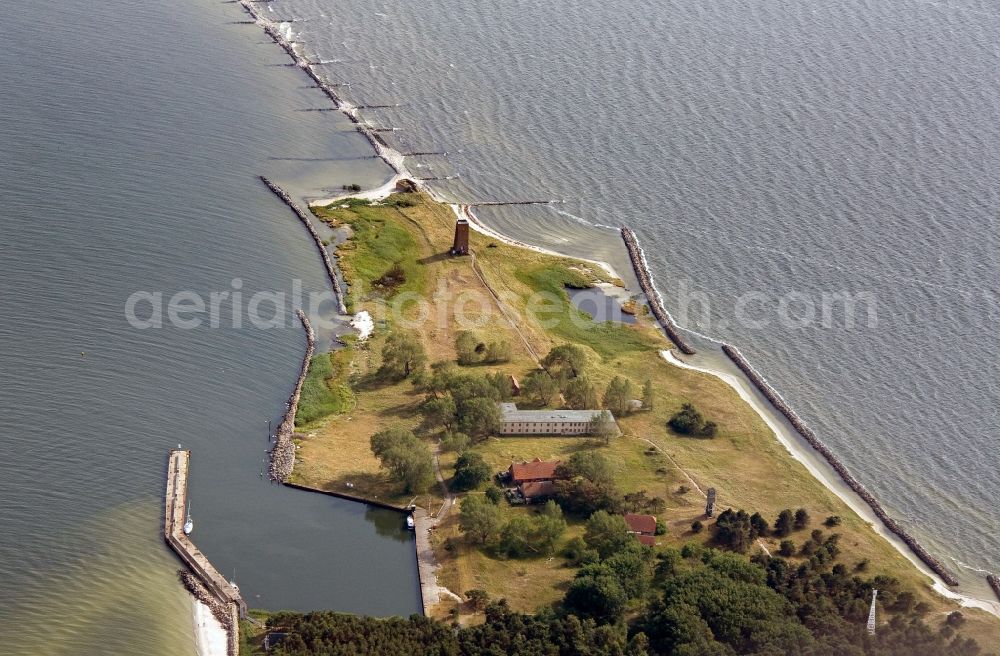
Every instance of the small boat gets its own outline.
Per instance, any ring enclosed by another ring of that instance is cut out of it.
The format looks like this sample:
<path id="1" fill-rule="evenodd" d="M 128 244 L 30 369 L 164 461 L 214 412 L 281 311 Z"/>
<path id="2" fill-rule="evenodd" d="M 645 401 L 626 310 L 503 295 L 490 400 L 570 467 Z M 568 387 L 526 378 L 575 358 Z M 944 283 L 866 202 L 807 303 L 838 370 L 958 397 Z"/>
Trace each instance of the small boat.
<path id="1" fill-rule="evenodd" d="M 412 530 L 414 530 L 415 526 L 413 516 L 408 514 L 406 517 L 406 525 L 407 529 Z"/>
<path id="2" fill-rule="evenodd" d="M 186 519 L 183 526 L 183 531 L 185 535 L 190 535 L 194 527 L 193 520 L 190 513 L 190 503 L 189 501 Z"/>

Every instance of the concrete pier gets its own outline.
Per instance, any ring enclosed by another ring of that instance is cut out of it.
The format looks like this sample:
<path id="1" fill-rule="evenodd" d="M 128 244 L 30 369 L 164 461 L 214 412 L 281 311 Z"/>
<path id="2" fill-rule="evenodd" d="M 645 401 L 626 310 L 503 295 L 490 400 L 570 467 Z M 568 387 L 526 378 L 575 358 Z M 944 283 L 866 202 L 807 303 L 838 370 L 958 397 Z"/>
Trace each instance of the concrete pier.
<path id="1" fill-rule="evenodd" d="M 172 449 L 169 454 L 164 513 L 164 539 L 202 584 L 214 600 L 225 608 L 229 619 L 226 628 L 228 635 L 228 654 L 239 656 L 239 618 L 246 616 L 246 605 L 238 590 L 226 580 L 183 532 L 186 511 L 188 474 L 190 458 L 190 450 Z"/>

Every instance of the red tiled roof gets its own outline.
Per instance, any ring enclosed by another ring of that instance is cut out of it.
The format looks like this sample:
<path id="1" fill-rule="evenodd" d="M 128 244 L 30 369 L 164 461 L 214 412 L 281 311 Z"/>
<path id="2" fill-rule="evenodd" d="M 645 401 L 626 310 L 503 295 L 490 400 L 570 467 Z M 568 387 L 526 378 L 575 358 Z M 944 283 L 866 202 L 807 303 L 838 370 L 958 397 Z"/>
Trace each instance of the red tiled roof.
<path id="1" fill-rule="evenodd" d="M 540 481 L 536 482 L 529 482 L 523 483 L 520 487 L 522 495 L 527 499 L 552 496 L 554 489 L 554 485 L 552 481 Z"/>
<path id="2" fill-rule="evenodd" d="M 651 535 L 655 533 L 657 522 L 655 516 L 649 515 L 626 513 L 624 517 L 630 531 L 641 534 L 647 534 Z"/>
<path id="3" fill-rule="evenodd" d="M 555 470 L 561 461 L 543 462 L 536 458 L 533 462 L 527 463 L 515 463 L 511 465 L 510 470 L 512 478 L 515 483 L 527 481 L 552 480 L 555 476 Z"/>
<path id="4" fill-rule="evenodd" d="M 651 535 L 635 535 L 641 544 L 652 547 L 656 545 L 656 538 Z"/>

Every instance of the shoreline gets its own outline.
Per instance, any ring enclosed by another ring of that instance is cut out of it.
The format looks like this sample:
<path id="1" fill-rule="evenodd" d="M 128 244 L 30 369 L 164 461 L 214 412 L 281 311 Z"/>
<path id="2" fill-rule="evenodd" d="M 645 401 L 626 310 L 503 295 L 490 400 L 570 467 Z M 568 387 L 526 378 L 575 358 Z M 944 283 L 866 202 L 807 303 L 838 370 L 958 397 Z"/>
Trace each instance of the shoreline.
<path id="1" fill-rule="evenodd" d="M 671 365 L 707 374 L 716 377 L 734 389 L 743 401 L 750 405 L 772 431 L 778 441 L 794 459 L 803 465 L 811 475 L 845 503 L 875 531 L 931 581 L 933 589 L 941 596 L 957 602 L 964 607 L 978 608 L 1000 618 L 1000 603 L 959 594 L 947 587 L 941 577 L 920 560 L 907 544 L 889 529 L 876 515 L 870 506 L 848 486 L 827 461 L 790 426 L 783 425 L 755 395 L 756 388 L 752 387 L 752 381 L 744 380 L 732 373 L 691 364 L 679 359 L 671 350 L 660 351 L 661 357 Z M 780 415 L 780 411 L 774 407 L 775 412 Z M 823 464 L 830 470 L 824 471 Z"/>
<path id="2" fill-rule="evenodd" d="M 824 450 L 811 443 L 807 435 L 793 431 L 769 416 L 772 411 L 796 426 L 778 404 L 769 400 L 770 411 L 754 395 L 754 391 L 769 399 L 765 388 L 755 387 L 753 378 L 744 370 L 746 381 L 732 374 L 691 365 L 675 358 L 669 350 L 661 355 L 670 363 L 718 377 L 735 389 L 741 398 L 758 413 L 792 457 L 805 465 L 810 474 L 836 495 L 925 575 L 931 578 L 934 590 L 944 597 L 957 601 L 963 606 L 976 607 L 1000 617 L 1000 604 L 962 595 L 947 588 L 945 584 L 951 576 L 941 566 L 922 560 L 917 548 L 907 544 L 905 531 L 893 529 L 894 521 L 883 512 L 884 517 L 879 516 L 878 509 L 865 499 L 843 474 L 832 476 L 823 469 L 828 467 L 833 474 L 840 474 Z M 238 0 L 240 5 L 316 84 L 321 90 L 371 144 L 375 152 L 395 173 L 389 181 L 374 189 L 308 202 L 308 208 L 331 204 L 347 198 L 364 198 L 370 200 L 380 200 L 393 192 L 400 180 L 411 179 L 418 190 L 425 192 L 436 202 L 449 206 L 457 217 L 468 219 L 473 230 L 509 245 L 559 257 L 569 256 L 508 237 L 484 225 L 473 212 L 470 206 L 447 201 L 422 181 L 413 178 L 405 168 L 403 155 L 388 145 L 359 113 L 359 108 L 340 98 L 329 83 L 322 79 L 310 61 L 296 49 L 296 43 L 282 33 L 281 25 L 258 13 L 251 0 Z M 625 234 L 635 236 L 626 228 L 622 228 L 622 235 L 641 289 L 653 310 L 655 303 L 668 319 L 668 325 L 654 311 L 654 316 L 680 350 L 692 355 L 695 350 L 682 339 L 675 339 L 667 326 L 675 327 L 662 305 L 652 277 L 645 265 L 645 258 L 638 244 L 630 243 Z M 599 266 L 616 279 L 622 280 L 608 263 L 577 258 Z M 294 444 L 291 444 L 291 462 L 294 466 Z M 288 409 L 293 419 L 295 410 L 293 405 Z M 639 257 L 642 267 L 635 263 Z M 741 369 L 738 362 L 732 362 Z M 301 378 L 297 390 L 301 388 Z"/>
<path id="3" fill-rule="evenodd" d="M 222 624 L 215 616 L 209 606 L 192 594 L 191 598 L 192 604 L 192 615 L 195 633 L 196 652 L 198 656 L 227 656 L 227 644 L 228 636 L 226 630 Z"/>

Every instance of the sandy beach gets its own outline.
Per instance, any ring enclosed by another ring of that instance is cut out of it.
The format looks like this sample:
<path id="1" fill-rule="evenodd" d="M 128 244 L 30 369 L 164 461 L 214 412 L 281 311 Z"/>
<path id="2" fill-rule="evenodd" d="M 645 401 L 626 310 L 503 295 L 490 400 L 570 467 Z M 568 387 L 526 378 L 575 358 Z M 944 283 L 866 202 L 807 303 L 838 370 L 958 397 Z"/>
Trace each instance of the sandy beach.
<path id="1" fill-rule="evenodd" d="M 959 594 L 947 587 L 939 577 L 928 569 L 896 535 L 887 530 L 868 505 L 849 488 L 819 455 L 795 433 L 793 429 L 777 417 L 770 406 L 765 404 L 756 396 L 750 382 L 737 375 L 690 364 L 679 359 L 672 350 L 663 350 L 660 354 L 666 361 L 675 366 L 700 372 L 717 377 L 734 389 L 744 401 L 754 409 L 793 458 L 802 463 L 813 476 L 840 498 L 857 514 L 865 520 L 878 534 L 889 542 L 918 569 L 932 581 L 934 589 L 944 597 L 955 600 L 962 606 L 978 608 L 1000 617 L 1000 603 L 986 599 L 980 599 Z"/>
<path id="2" fill-rule="evenodd" d="M 212 613 L 208 606 L 192 597 L 193 617 L 197 652 L 198 656 L 227 656 L 227 633 L 221 624 Z"/>

